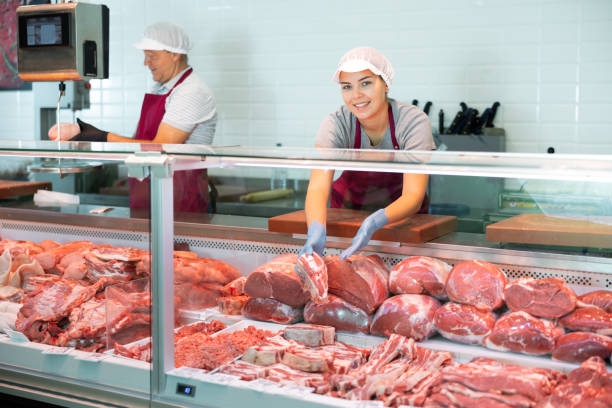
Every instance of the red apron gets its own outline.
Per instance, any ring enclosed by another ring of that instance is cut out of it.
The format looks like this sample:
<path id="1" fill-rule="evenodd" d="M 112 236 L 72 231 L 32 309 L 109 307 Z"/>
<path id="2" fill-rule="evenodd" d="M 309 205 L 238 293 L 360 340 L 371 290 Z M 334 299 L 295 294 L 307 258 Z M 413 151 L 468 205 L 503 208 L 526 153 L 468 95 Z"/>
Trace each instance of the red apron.
<path id="1" fill-rule="evenodd" d="M 191 170 L 175 171 L 173 176 L 174 190 L 174 212 L 207 212 L 208 204 L 208 183 L 206 169 Z M 162 95 L 146 93 L 142 105 L 140 118 L 135 139 L 142 140 L 154 140 L 165 112 L 165 102 L 170 93 L 192 73 L 193 69 L 189 68 L 181 77 L 169 92 Z M 150 179 L 147 178 L 141 182 L 134 178 L 129 178 L 130 196 L 130 209 L 150 209 Z"/>
<path id="2" fill-rule="evenodd" d="M 332 185 L 332 189 L 330 205 L 332 208 L 369 209 L 384 208 L 401 196 L 403 184 L 403 173 L 392 173 L 344 170 L 342 174 Z M 388 111 L 391 139 L 394 150 L 400 150 L 395 133 L 395 124 L 391 106 L 389 103 Z M 356 123 L 354 149 L 361 149 L 361 127 L 357 118 Z M 427 213 L 429 201 L 425 194 L 419 213 Z"/>

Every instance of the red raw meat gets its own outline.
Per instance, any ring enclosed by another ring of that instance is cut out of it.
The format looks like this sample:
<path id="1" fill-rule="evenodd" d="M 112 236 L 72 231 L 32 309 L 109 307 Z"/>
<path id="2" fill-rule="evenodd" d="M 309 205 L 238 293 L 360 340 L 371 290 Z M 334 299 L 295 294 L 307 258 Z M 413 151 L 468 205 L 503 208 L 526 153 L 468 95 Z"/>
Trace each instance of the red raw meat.
<path id="1" fill-rule="evenodd" d="M 233 315 L 240 315 L 249 298 L 248 296 L 225 296 L 223 297 L 217 297 L 216 301 L 219 311 L 224 314 Z"/>
<path id="2" fill-rule="evenodd" d="M 448 302 L 437 309 L 434 315 L 434 325 L 438 332 L 444 337 L 450 340 L 470 344 L 482 344 L 483 339 L 490 333 L 494 326 L 496 317 L 494 313 L 489 311 L 481 311 L 471 305 L 465 305 L 452 302 Z"/>
<path id="3" fill-rule="evenodd" d="M 243 315 L 253 319 L 265 321 L 271 321 L 283 324 L 287 324 L 294 323 L 302 319 L 303 315 L 303 308 L 295 308 L 289 305 L 282 303 L 277 300 L 269 298 L 250 298 L 242 310 Z"/>
<path id="4" fill-rule="evenodd" d="M 371 318 L 364 310 L 334 295 L 328 295 L 326 302 L 319 304 L 312 302 L 307 303 L 304 309 L 304 318 L 305 322 L 310 323 L 331 326 L 335 327 L 335 329 L 344 331 L 369 333 Z"/>
<path id="5" fill-rule="evenodd" d="M 311 254 L 305 253 L 297 259 L 295 270 L 305 289 L 309 292 L 311 300 L 316 303 L 321 303 L 325 301 L 328 293 L 328 278 L 327 269 L 324 261 L 318 253 L 314 252 Z"/>
<path id="6" fill-rule="evenodd" d="M 337 374 L 345 374 L 349 371 L 358 367 L 365 362 L 370 353 L 370 349 L 365 349 L 339 342 L 333 343 L 335 344 L 325 345 L 319 348 L 333 354 L 333 360 L 330 371 Z"/>
<path id="7" fill-rule="evenodd" d="M 494 350 L 519 352 L 528 354 L 537 355 L 549 354 L 553 351 L 556 339 L 564 333 L 563 328 L 557 326 L 549 320 L 540 319 L 521 311 L 517 312 L 508 313 L 502 316 L 497 320 L 491 333 L 485 338 L 483 343 L 486 347 Z"/>
<path id="8" fill-rule="evenodd" d="M 294 369 L 279 363 L 266 368 L 266 375 L 264 379 L 286 385 L 295 384 L 305 387 L 310 387 L 314 388 L 314 392 L 320 394 L 325 394 L 331 390 L 331 386 L 325 375 L 320 373 L 307 373 L 303 371 Z"/>
<path id="9" fill-rule="evenodd" d="M 593 356 L 598 356 L 604 359 L 608 359 L 612 354 L 612 338 L 606 336 L 588 332 L 572 332 L 559 337 L 556 342 L 555 348 L 552 354 L 552 358 L 557 360 L 576 363 L 581 363 L 589 358 Z"/>
<path id="10" fill-rule="evenodd" d="M 222 367 L 219 371 L 221 373 L 231 375 L 238 377 L 242 380 L 246 381 L 250 381 L 261 378 L 265 377 L 266 371 L 265 367 L 258 366 L 241 360 L 238 360 Z"/>
<path id="11" fill-rule="evenodd" d="M 179 309 L 193 310 L 217 306 L 217 298 L 221 297 L 225 295 L 224 286 L 218 284 L 208 283 L 203 283 L 197 284 L 190 282 L 183 282 L 181 283 L 175 283 L 174 290 L 175 299 L 178 299 L 176 306 Z"/>
<path id="12" fill-rule="evenodd" d="M 225 285 L 225 292 L 230 296 L 240 296 L 245 295 L 245 289 L 244 289 L 247 278 L 246 276 L 242 276 Z"/>
<path id="13" fill-rule="evenodd" d="M 342 261 L 337 255 L 330 255 L 325 258 L 328 276 L 329 293 L 333 294 L 363 309 L 366 313 L 370 314 L 388 297 L 388 275 L 385 269 L 379 264 L 370 258 L 358 255 L 354 255 Z"/>
<path id="14" fill-rule="evenodd" d="M 252 271 L 247 278 L 245 286 L 245 293 L 250 296 L 256 298 L 272 298 L 277 300 L 282 303 L 295 307 L 302 307 L 310 298 L 310 294 L 305 290 L 301 281 L 295 272 L 295 266 L 297 259 L 297 254 L 284 254 L 276 257 Z"/>
<path id="15" fill-rule="evenodd" d="M 24 295 L 24 290 L 10 286 L 0 286 L 0 301 L 21 302 Z"/>
<path id="16" fill-rule="evenodd" d="M 255 365 L 262 366 L 267 366 L 278 363 L 281 361 L 284 351 L 289 345 L 281 344 L 273 342 L 265 342 L 267 343 L 252 346 L 246 349 L 242 357 L 242 360 Z"/>
<path id="17" fill-rule="evenodd" d="M 446 289 L 449 299 L 455 302 L 466 304 L 470 304 L 481 310 L 489 311 L 497 309 L 503 305 L 503 291 L 506 283 L 506 279 L 503 271 L 494 265 L 487 262 L 477 260 L 460 262 L 451 269 L 446 285 Z"/>
<path id="18" fill-rule="evenodd" d="M 95 256 L 92 252 L 87 252 L 83 255 L 86 268 L 87 268 L 86 277 L 90 282 L 97 282 L 104 278 L 109 278 L 118 282 L 124 282 L 132 280 L 136 277 L 136 263 L 117 260 L 104 260 Z"/>
<path id="19" fill-rule="evenodd" d="M 604 310 L 609 313 L 612 313 L 612 291 L 606 290 L 597 290 L 584 294 L 578 298 L 578 307 L 584 307 L 593 306 L 598 307 Z"/>
<path id="20" fill-rule="evenodd" d="M 556 278 L 532 279 L 534 278 L 524 277 L 515 280 L 507 284 L 504 290 L 504 298 L 507 306 L 513 311 L 524 311 L 534 316 L 550 319 L 561 317 L 574 310 L 576 303 L 576 296 L 573 290 L 566 286 L 564 279 Z"/>
<path id="21" fill-rule="evenodd" d="M 399 263 L 391 270 L 389 280 L 389 288 L 392 293 L 397 294 L 425 294 L 441 298 L 446 298 L 445 286 L 451 266 L 437 259 L 423 256 L 408 257 Z"/>
<path id="22" fill-rule="evenodd" d="M 314 324 L 305 324 L 296 324 L 291 326 L 287 326 L 283 332 L 283 335 L 286 339 L 295 341 L 306 346 L 315 347 L 332 344 L 335 342 L 335 331 L 334 327 Z"/>
<path id="23" fill-rule="evenodd" d="M 606 335 L 612 335 L 612 313 L 607 313 L 602 309 L 595 307 L 586 307 L 584 308 L 579 308 L 559 320 L 560 324 L 568 330 L 577 331 L 586 331 Z"/>
<path id="24" fill-rule="evenodd" d="M 413 339 L 419 341 L 429 338 L 435 331 L 433 321 L 436 310 L 440 307 L 440 303 L 435 299 L 429 296 L 414 294 L 403 294 L 394 296 L 384 301 L 377 311 L 372 320 L 371 329 L 371 334 L 380 334 L 388 336 L 392 333 L 399 334 Z"/>
<path id="25" fill-rule="evenodd" d="M 325 373 L 330 371 L 333 359 L 333 354 L 322 349 L 304 347 L 303 345 L 289 347 L 285 350 L 282 359 L 282 363 L 292 368 L 307 372 L 312 372 Z"/>
<path id="26" fill-rule="evenodd" d="M 174 276 L 175 282 L 191 282 L 196 284 L 211 283 L 221 285 L 225 285 L 240 277 L 240 271 L 226 262 L 219 260 L 208 258 L 200 258 L 174 257 Z"/>

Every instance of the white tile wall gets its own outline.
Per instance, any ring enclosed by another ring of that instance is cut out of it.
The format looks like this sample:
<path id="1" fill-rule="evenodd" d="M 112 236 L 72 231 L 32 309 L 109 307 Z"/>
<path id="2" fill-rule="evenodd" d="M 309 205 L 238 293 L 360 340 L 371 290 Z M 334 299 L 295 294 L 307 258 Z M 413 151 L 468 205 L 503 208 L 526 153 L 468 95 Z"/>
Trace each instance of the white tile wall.
<path id="1" fill-rule="evenodd" d="M 215 144 L 230 144 L 311 146 L 321 119 L 342 103 L 337 87 L 330 79 L 340 55 L 354 46 L 370 45 L 378 48 L 388 56 L 397 71 L 390 96 L 406 102 L 418 99 L 421 107 L 428 100 L 434 102 L 430 117 L 436 129 L 439 109 L 445 110 L 447 126 L 463 101 L 481 110 L 499 100 L 501 104 L 495 124 L 507 130 L 508 151 L 544 152 L 551 145 L 559 152 L 586 153 L 612 153 L 612 0 L 402 0 L 358 1 L 312 0 L 308 1 L 258 0 L 183 0 L 172 2 L 158 0 L 96 1 L 109 5 L 111 26 L 110 79 L 92 82 L 92 108 L 79 116 L 103 128 L 129 136 L 135 129 L 143 94 L 152 84 L 150 75 L 143 65 L 142 53 L 132 47 L 146 25 L 158 20 L 171 20 L 183 26 L 196 44 L 189 61 L 216 94 L 220 121 Z M 0 92 L 0 118 L 3 124 L 0 138 L 34 138 L 32 92 Z"/>

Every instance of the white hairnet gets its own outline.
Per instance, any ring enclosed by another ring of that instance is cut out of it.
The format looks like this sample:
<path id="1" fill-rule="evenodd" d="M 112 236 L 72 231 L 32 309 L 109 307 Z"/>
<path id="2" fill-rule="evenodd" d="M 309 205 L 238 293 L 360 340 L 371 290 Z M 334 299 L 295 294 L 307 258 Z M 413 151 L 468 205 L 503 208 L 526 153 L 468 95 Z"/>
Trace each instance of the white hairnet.
<path id="1" fill-rule="evenodd" d="M 392 65 L 386 57 L 379 51 L 371 47 L 357 47 L 352 49 L 342 56 L 339 62 L 338 67 L 334 74 L 333 79 L 335 82 L 339 82 L 340 72 L 358 72 L 369 69 L 376 75 L 380 75 L 390 89 L 394 71 Z"/>
<path id="2" fill-rule="evenodd" d="M 147 27 L 144 32 L 144 36 L 142 40 L 134 44 L 135 47 L 144 50 L 164 50 L 181 54 L 187 54 L 192 47 L 192 43 L 186 33 L 178 26 L 172 23 L 166 22 L 157 22 Z"/>

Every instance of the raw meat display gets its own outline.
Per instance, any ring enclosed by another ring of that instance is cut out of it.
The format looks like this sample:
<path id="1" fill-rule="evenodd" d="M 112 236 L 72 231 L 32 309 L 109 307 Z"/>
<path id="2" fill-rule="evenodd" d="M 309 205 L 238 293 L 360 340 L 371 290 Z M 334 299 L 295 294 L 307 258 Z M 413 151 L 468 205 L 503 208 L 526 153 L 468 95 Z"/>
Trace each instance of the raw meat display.
<path id="1" fill-rule="evenodd" d="M 367 314 L 364 310 L 334 295 L 328 295 L 326 302 L 319 304 L 312 302 L 308 302 L 304 309 L 304 321 L 309 323 L 332 326 L 337 330 L 356 332 L 369 333 L 372 316 Z"/>
<path id="2" fill-rule="evenodd" d="M 335 331 L 334 327 L 314 324 L 296 324 L 288 327 L 283 332 L 283 337 L 289 340 L 292 340 L 304 345 L 311 347 L 317 347 L 332 344 L 335 342 Z"/>
<path id="3" fill-rule="evenodd" d="M 325 258 L 325 263 L 327 267 L 328 277 L 329 293 L 333 294 L 364 310 L 367 314 L 371 314 L 388 296 L 388 272 L 377 262 L 368 257 L 358 255 L 354 255 L 342 261 L 338 255 L 330 255 Z"/>
<path id="4" fill-rule="evenodd" d="M 250 298 L 247 296 L 225 296 L 223 297 L 217 297 L 216 301 L 219 311 L 224 314 L 233 315 L 238 315 L 242 314 L 242 310 Z"/>
<path id="5" fill-rule="evenodd" d="M 333 360 L 333 354 L 327 351 L 322 349 L 308 348 L 301 345 L 296 346 L 292 346 L 285 349 L 282 358 L 282 363 L 289 367 L 306 372 L 317 373 L 325 373 L 330 371 Z"/>
<path id="6" fill-rule="evenodd" d="M 612 291 L 606 290 L 597 290 L 584 294 L 578 298 L 578 307 L 586 307 L 593 306 L 598 307 L 604 310 L 609 313 L 612 313 Z"/>
<path id="7" fill-rule="evenodd" d="M 452 302 L 448 302 L 437 309 L 434 315 L 434 326 L 441 335 L 450 340 L 470 344 L 481 344 L 484 338 L 489 335 L 495 324 L 496 317 L 493 312 L 479 310 L 475 307 L 471 305 L 465 305 Z"/>
<path id="8" fill-rule="evenodd" d="M 225 285 L 224 290 L 229 296 L 241 296 L 246 294 L 244 289 L 247 278 L 246 276 L 242 276 L 238 278 Z"/>
<path id="9" fill-rule="evenodd" d="M 574 291 L 566 286 L 564 279 L 556 278 L 532 279 L 534 278 L 519 278 L 507 284 L 504 290 L 504 299 L 509 309 L 513 311 L 524 311 L 534 316 L 550 319 L 558 318 L 571 312 L 575 309 L 577 299 Z"/>
<path id="10" fill-rule="evenodd" d="M 280 362 L 286 349 L 297 344 L 296 342 L 287 340 L 278 336 L 276 336 L 269 339 L 264 343 L 252 346 L 246 349 L 242 357 L 242 360 L 260 366 L 267 366 L 278 363 Z"/>
<path id="11" fill-rule="evenodd" d="M 572 332 L 560 336 L 557 340 L 552 354 L 552 358 L 557 360 L 576 363 L 580 363 L 593 356 L 598 356 L 604 359 L 608 359 L 612 354 L 612 338 L 606 336 L 588 332 Z"/>
<path id="12" fill-rule="evenodd" d="M 403 294 L 394 296 L 384 301 L 377 311 L 373 318 L 371 326 L 371 333 L 376 334 L 382 334 L 388 336 L 393 333 L 399 334 L 413 339 L 419 341 L 429 338 L 435 331 L 434 324 L 434 315 L 440 304 L 437 300 L 430 296 L 414 294 Z"/>
<path id="13" fill-rule="evenodd" d="M 612 333 L 612 313 L 607 313 L 602 309 L 595 307 L 586 307 L 584 308 L 579 308 L 559 320 L 560 324 L 568 330 L 577 331 L 587 331 L 610 336 Z"/>
<path id="14" fill-rule="evenodd" d="M 519 312 L 513 312 L 505 314 L 496 321 L 492 331 L 484 340 L 484 345 L 488 348 L 503 351 L 512 351 L 535 355 L 551 354 L 554 348 L 556 339 L 564 333 L 563 328 L 548 320 L 536 318 L 523 311 Z"/>
<path id="15" fill-rule="evenodd" d="M 238 377 L 242 380 L 246 381 L 250 381 L 261 378 L 265 376 L 267 371 L 266 368 L 259 365 L 252 364 L 242 360 L 238 360 L 222 367 L 219 372 L 225 374 L 232 375 Z"/>
<path id="16" fill-rule="evenodd" d="M 267 367 L 265 379 L 282 384 L 296 384 L 305 387 L 312 387 L 316 393 L 324 394 L 329 391 L 331 387 L 324 374 L 316 373 L 307 373 L 303 371 L 291 368 L 283 364 L 277 364 Z"/>
<path id="17" fill-rule="evenodd" d="M 283 324 L 290 324 L 302 320 L 303 316 L 303 308 L 296 308 L 271 298 L 250 298 L 242 309 L 242 314 L 245 316 L 256 320 L 271 321 Z"/>
<path id="18" fill-rule="evenodd" d="M 199 285 L 209 283 L 221 285 L 225 285 L 240 277 L 240 271 L 226 262 L 219 260 L 208 258 L 198 258 L 174 257 L 174 278 L 176 282 L 190 282 Z"/>
<path id="19" fill-rule="evenodd" d="M 503 291 L 506 284 L 506 279 L 504 274 L 499 268 L 494 265 L 483 261 L 475 260 L 473 261 L 464 261 L 457 264 L 451 269 L 446 285 L 446 289 L 449 299 L 455 302 L 465 304 L 470 304 L 481 310 L 489 311 L 497 309 L 503 305 Z"/>
<path id="20" fill-rule="evenodd" d="M 175 300 L 177 300 L 176 307 L 181 309 L 192 310 L 216 306 L 217 302 L 217 298 L 224 296 L 226 293 L 223 285 L 211 283 L 175 282 L 174 289 Z"/>
<path id="21" fill-rule="evenodd" d="M 310 294 L 305 290 L 301 281 L 295 272 L 295 266 L 297 259 L 297 254 L 284 254 L 276 257 L 252 271 L 248 276 L 245 285 L 245 293 L 249 296 L 255 298 L 273 298 L 280 302 L 295 308 L 303 306 L 310 298 Z"/>
<path id="22" fill-rule="evenodd" d="M 425 294 L 440 298 L 446 298 L 446 293 L 445 288 L 448 275 L 451 269 L 450 265 L 437 259 L 423 256 L 416 256 L 407 258 L 400 262 L 390 271 L 389 282 L 389 288 L 392 294 Z"/>
<path id="23" fill-rule="evenodd" d="M 295 271 L 310 296 L 311 301 L 318 303 L 324 302 L 328 293 L 328 278 L 327 269 L 324 261 L 318 253 L 314 252 L 311 254 L 305 253 L 297 259 Z"/>
<path id="24" fill-rule="evenodd" d="M 565 380 L 558 385 L 551 394 L 538 403 L 537 408 L 605 408 L 611 406 L 612 396 L 612 375 L 606 369 L 604 361 L 600 357 L 594 356 L 583 362 L 581 366 L 571 371 Z"/>

